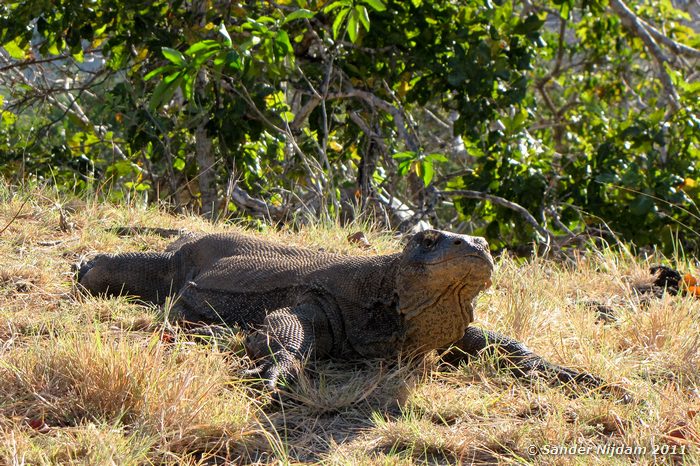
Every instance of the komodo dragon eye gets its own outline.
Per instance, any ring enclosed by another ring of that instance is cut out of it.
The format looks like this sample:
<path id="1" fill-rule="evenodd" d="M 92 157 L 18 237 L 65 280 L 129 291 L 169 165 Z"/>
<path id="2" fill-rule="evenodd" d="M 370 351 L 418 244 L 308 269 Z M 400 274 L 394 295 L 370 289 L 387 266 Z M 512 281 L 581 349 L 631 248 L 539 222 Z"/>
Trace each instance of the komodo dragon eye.
<path id="1" fill-rule="evenodd" d="M 423 246 L 426 248 L 431 249 L 435 246 L 438 241 L 438 238 L 432 235 L 427 235 L 423 240 Z"/>

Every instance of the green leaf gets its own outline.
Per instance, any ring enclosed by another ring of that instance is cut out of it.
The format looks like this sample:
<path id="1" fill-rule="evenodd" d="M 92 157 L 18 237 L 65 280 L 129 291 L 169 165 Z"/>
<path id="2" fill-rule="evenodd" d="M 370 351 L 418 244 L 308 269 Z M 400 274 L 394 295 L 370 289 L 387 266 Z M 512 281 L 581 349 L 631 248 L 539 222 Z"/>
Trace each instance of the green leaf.
<path id="1" fill-rule="evenodd" d="M 568 1 L 566 1 L 561 4 L 560 14 L 564 19 L 568 20 L 570 15 L 571 10 L 573 5 Z"/>
<path id="2" fill-rule="evenodd" d="M 275 52 L 279 59 L 285 56 L 293 53 L 293 48 L 290 42 L 288 34 L 283 30 L 279 30 L 275 37 Z"/>
<path id="3" fill-rule="evenodd" d="M 109 167 L 109 171 L 114 172 L 121 177 L 128 175 L 135 172 L 133 163 L 127 160 L 122 160 L 114 163 Z"/>
<path id="4" fill-rule="evenodd" d="M 444 154 L 438 153 L 432 153 L 425 156 L 425 160 L 429 160 L 433 162 L 448 162 L 449 160 Z"/>
<path id="5" fill-rule="evenodd" d="M 53 42 L 49 44 L 48 50 L 49 54 L 54 55 L 58 55 L 60 54 L 59 43 L 60 41 L 56 41 L 58 42 Z M 60 44 L 61 46 L 60 48 L 63 48 L 63 44 Z"/>
<path id="6" fill-rule="evenodd" d="M 306 9 L 299 9 L 286 16 L 282 23 L 282 25 L 295 20 L 300 19 L 305 19 L 310 18 L 314 16 L 314 12 Z"/>
<path id="7" fill-rule="evenodd" d="M 183 66 L 186 62 L 185 58 L 183 54 L 177 50 L 167 47 L 162 47 L 162 53 L 164 57 L 174 64 L 179 66 Z"/>
<path id="8" fill-rule="evenodd" d="M 17 119 L 17 116 L 9 111 L 0 111 L 1 117 L 2 115 L 2 120 L 3 124 L 7 125 L 11 125 L 15 123 Z"/>
<path id="9" fill-rule="evenodd" d="M 649 195 L 640 194 L 630 205 L 630 211 L 633 215 L 638 216 L 643 216 L 654 210 L 655 206 L 653 199 Z"/>
<path id="10" fill-rule="evenodd" d="M 348 36 L 351 42 L 354 43 L 356 42 L 359 32 L 360 23 L 358 17 L 357 11 L 354 8 L 350 13 L 348 17 L 347 28 Z"/>
<path id="11" fill-rule="evenodd" d="M 220 25 L 218 32 L 224 37 L 224 43 L 225 43 L 227 47 L 232 47 L 232 41 L 224 23 L 222 22 Z"/>
<path id="12" fill-rule="evenodd" d="M 545 21 L 544 19 L 540 19 L 536 14 L 531 14 L 522 22 L 515 27 L 513 31 L 518 34 L 529 34 L 533 33 L 537 31 L 541 28 Z"/>
<path id="13" fill-rule="evenodd" d="M 271 24 L 275 24 L 276 22 L 277 21 L 273 18 L 269 16 L 260 16 L 254 21 L 261 24 L 266 23 Z M 265 28 L 266 30 L 268 29 L 266 28 Z"/>
<path id="14" fill-rule="evenodd" d="M 17 40 L 11 41 L 4 44 L 3 47 L 10 55 L 14 59 L 20 60 L 25 59 L 26 55 L 25 51 L 18 45 Z"/>
<path id="15" fill-rule="evenodd" d="M 400 162 L 397 168 L 397 173 L 401 176 L 405 176 L 410 168 L 413 161 L 407 160 Z"/>
<path id="16" fill-rule="evenodd" d="M 173 168 L 177 170 L 178 171 L 182 171 L 185 167 L 185 163 L 184 159 L 178 157 L 174 159 L 173 164 Z"/>
<path id="17" fill-rule="evenodd" d="M 213 40 L 203 40 L 193 44 L 185 51 L 185 55 L 192 56 L 196 55 L 201 52 L 214 50 L 220 48 L 219 43 Z"/>
<path id="18" fill-rule="evenodd" d="M 182 74 L 182 85 L 184 93 L 185 98 L 192 100 L 194 96 L 194 87 L 195 75 L 191 74 Z"/>
<path id="19" fill-rule="evenodd" d="M 351 8 L 347 8 L 340 10 L 333 23 L 332 28 L 333 35 L 334 39 L 338 39 L 340 29 L 343 23 L 343 21 L 349 12 Z"/>
<path id="20" fill-rule="evenodd" d="M 357 16 L 367 32 L 370 28 L 370 24 L 368 11 L 366 7 L 359 5 L 355 6 L 355 8 L 357 15 Z"/>
<path id="21" fill-rule="evenodd" d="M 170 65 L 166 66 L 158 67 L 147 74 L 144 78 L 145 81 L 147 81 L 158 75 L 163 73 L 165 71 L 171 71 L 172 67 Z"/>
<path id="22" fill-rule="evenodd" d="M 328 13 L 333 10 L 340 7 L 348 7 L 352 6 L 352 1 L 348 0 L 341 0 L 334 2 L 326 6 L 323 10 L 324 13 Z"/>
<path id="23" fill-rule="evenodd" d="M 382 0 L 363 0 L 363 3 L 367 4 L 372 7 L 375 11 L 380 11 L 378 12 L 384 11 L 386 10 L 386 6 L 384 4 Z"/>
<path id="24" fill-rule="evenodd" d="M 434 167 L 432 162 L 425 160 L 418 163 L 416 167 L 417 169 L 417 173 L 423 181 L 426 188 L 430 183 L 433 178 L 434 174 Z"/>
<path id="25" fill-rule="evenodd" d="M 240 57 L 238 53 L 234 50 L 230 50 L 225 57 L 225 62 L 228 67 L 235 70 L 240 71 L 244 68 Z"/>
<path id="26" fill-rule="evenodd" d="M 182 79 L 182 72 L 179 72 L 167 77 L 156 87 L 149 103 L 150 110 L 154 111 L 163 104 L 169 102 L 177 88 L 178 88 Z"/>
<path id="27" fill-rule="evenodd" d="M 398 152 L 392 155 L 392 158 L 397 160 L 414 159 L 416 156 L 415 152 L 411 151 L 404 151 L 402 152 Z"/>

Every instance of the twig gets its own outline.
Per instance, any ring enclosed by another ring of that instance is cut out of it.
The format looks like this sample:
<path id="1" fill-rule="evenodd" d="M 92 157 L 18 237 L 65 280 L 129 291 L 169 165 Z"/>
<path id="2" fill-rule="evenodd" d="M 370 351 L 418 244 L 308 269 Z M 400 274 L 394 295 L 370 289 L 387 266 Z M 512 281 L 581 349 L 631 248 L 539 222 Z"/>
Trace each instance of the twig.
<path id="1" fill-rule="evenodd" d="M 443 129 L 448 130 L 452 130 L 452 125 L 449 124 L 445 122 L 431 111 L 427 108 L 424 108 L 423 110 L 425 114 L 429 117 L 439 126 Z"/>
<path id="2" fill-rule="evenodd" d="M 73 57 L 70 55 L 58 55 L 50 57 L 38 59 L 30 59 L 16 62 L 0 67 L 0 73 L 14 68 L 20 68 L 35 65 L 53 62 L 61 60 L 67 60 Z M 90 54 L 102 52 L 102 49 L 91 49 L 87 50 L 83 50 L 83 54 Z"/>
<path id="3" fill-rule="evenodd" d="M 28 202 L 29 198 L 26 198 L 18 210 L 10 220 L 0 231 L 0 235 L 16 220 L 22 211 L 27 202 Z"/>

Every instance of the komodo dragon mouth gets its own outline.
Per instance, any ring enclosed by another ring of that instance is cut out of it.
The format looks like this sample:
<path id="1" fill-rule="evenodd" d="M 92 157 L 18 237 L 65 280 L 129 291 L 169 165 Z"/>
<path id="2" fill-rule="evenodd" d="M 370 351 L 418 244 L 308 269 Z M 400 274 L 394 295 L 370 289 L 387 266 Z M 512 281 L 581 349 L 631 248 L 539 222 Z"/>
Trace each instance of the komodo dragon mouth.
<path id="1" fill-rule="evenodd" d="M 403 253 L 404 257 L 397 278 L 397 287 L 399 302 L 399 312 L 404 318 L 407 329 L 405 345 L 408 349 L 432 349 L 447 345 L 459 338 L 473 320 L 473 301 L 479 293 L 490 286 L 494 263 L 489 251 L 488 243 L 482 238 L 434 230 L 428 230 L 414 237 L 406 246 Z"/>

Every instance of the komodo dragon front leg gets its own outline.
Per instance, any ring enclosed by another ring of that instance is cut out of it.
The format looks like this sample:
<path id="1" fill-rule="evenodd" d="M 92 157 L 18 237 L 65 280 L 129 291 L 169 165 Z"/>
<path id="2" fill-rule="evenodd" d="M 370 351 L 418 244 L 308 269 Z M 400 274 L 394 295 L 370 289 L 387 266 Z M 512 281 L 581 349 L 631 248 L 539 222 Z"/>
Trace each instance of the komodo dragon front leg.
<path id="1" fill-rule="evenodd" d="M 500 367 L 509 370 L 517 377 L 523 377 L 537 375 L 562 383 L 585 387 L 589 389 L 599 389 L 605 384 L 602 380 L 590 374 L 578 371 L 549 362 L 531 350 L 521 342 L 496 332 L 470 326 L 466 331 L 463 337 L 442 355 L 442 360 L 453 365 L 479 357 L 493 357 Z"/>
<path id="2" fill-rule="evenodd" d="M 259 364 L 255 370 L 247 371 L 249 375 L 257 373 L 269 388 L 274 389 L 278 382 L 290 383 L 296 378 L 301 370 L 305 359 L 325 356 L 331 352 L 333 345 L 331 328 L 325 313 L 317 306 L 313 304 L 303 304 L 290 308 L 284 308 L 273 311 L 265 317 L 262 328 L 248 336 L 245 341 L 246 353 Z"/>

